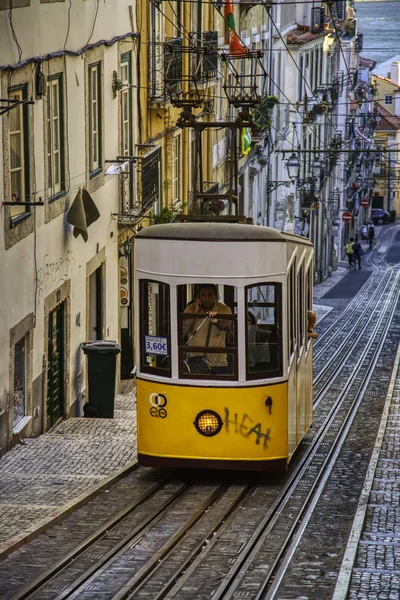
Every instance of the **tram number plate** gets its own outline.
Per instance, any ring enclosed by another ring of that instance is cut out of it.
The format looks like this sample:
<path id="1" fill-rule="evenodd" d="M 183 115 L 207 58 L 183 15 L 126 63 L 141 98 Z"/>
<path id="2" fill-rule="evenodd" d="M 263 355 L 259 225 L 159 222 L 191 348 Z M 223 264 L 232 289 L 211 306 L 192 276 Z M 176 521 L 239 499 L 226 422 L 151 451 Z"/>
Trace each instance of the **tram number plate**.
<path id="1" fill-rule="evenodd" d="M 146 354 L 168 355 L 167 338 L 162 337 L 150 336 L 145 336 L 145 340 Z"/>

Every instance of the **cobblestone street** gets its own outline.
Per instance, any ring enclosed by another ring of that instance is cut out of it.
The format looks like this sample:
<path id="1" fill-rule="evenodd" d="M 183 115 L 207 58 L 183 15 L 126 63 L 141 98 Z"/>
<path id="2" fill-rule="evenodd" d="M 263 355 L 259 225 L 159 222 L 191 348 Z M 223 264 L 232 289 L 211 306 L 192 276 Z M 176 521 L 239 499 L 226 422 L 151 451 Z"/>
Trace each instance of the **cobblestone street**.
<path id="1" fill-rule="evenodd" d="M 0 459 L 0 553 L 8 550 L 35 531 L 42 529 L 49 523 L 83 502 L 95 492 L 107 485 L 109 481 L 130 470 L 136 463 L 136 427 L 135 394 L 132 392 L 115 397 L 115 419 L 98 419 L 72 418 L 60 423 L 47 433 L 37 438 L 25 439 Z"/>

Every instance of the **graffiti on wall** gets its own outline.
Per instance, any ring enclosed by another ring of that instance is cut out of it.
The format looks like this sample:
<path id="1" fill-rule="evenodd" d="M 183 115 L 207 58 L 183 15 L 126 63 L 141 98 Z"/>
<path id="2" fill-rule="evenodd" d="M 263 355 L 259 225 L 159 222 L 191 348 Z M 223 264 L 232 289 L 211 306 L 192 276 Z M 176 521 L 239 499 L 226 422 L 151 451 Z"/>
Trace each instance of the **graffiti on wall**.
<path id="1" fill-rule="evenodd" d="M 78 272 L 81 273 L 81 266 L 76 264 L 75 258 L 72 250 L 68 250 L 66 256 L 54 260 L 50 258 L 48 254 L 45 254 L 43 258 L 42 265 L 37 271 L 36 276 L 38 299 L 42 296 L 60 286 Z"/>

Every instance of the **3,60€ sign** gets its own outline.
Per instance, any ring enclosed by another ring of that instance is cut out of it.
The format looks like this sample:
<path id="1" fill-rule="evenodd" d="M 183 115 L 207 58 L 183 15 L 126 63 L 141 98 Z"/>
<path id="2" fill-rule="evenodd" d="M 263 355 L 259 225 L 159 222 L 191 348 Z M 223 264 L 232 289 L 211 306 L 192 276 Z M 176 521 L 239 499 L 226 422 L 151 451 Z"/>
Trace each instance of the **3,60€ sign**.
<path id="1" fill-rule="evenodd" d="M 168 354 L 167 339 L 163 337 L 149 336 L 145 336 L 145 340 L 146 354 L 151 354 L 166 355 Z"/>

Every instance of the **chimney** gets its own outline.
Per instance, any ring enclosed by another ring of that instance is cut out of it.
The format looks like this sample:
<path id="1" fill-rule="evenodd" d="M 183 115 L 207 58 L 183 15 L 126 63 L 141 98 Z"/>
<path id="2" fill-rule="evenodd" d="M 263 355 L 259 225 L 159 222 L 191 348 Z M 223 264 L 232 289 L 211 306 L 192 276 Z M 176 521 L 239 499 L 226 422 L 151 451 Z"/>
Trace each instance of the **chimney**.
<path id="1" fill-rule="evenodd" d="M 397 86 L 400 86 L 400 62 L 392 62 L 391 67 L 391 71 L 390 78 L 392 83 Z"/>

